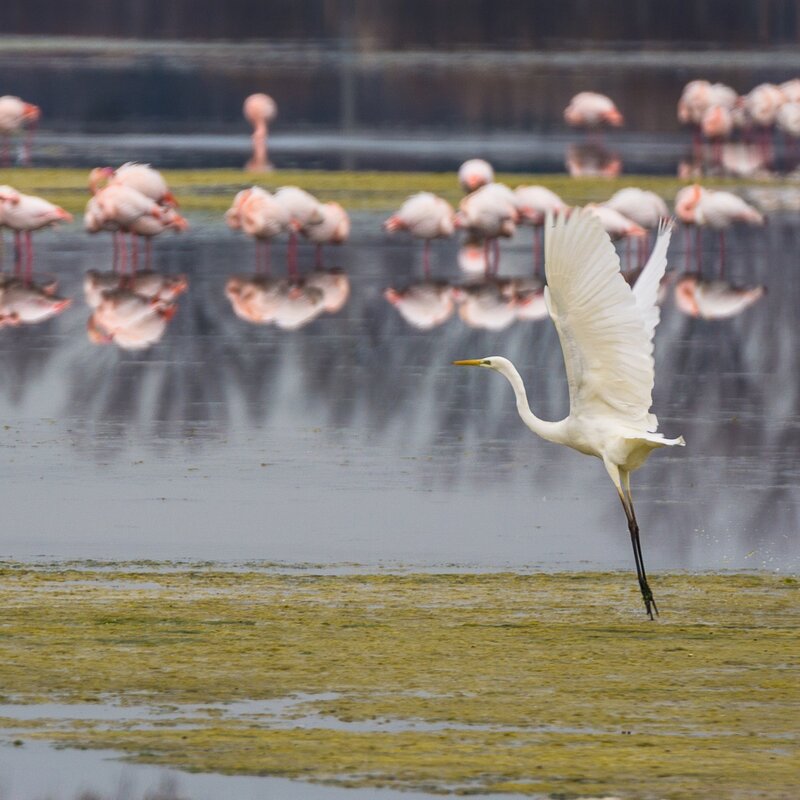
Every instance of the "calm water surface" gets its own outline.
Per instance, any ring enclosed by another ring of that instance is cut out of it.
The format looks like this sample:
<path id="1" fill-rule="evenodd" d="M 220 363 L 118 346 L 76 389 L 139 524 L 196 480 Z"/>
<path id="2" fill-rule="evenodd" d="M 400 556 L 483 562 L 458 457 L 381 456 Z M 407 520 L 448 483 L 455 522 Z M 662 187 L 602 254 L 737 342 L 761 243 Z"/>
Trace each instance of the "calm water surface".
<path id="1" fill-rule="evenodd" d="M 450 367 L 451 359 L 503 354 L 515 361 L 527 382 L 532 407 L 542 418 L 561 418 L 569 409 L 559 342 L 550 320 L 519 321 L 498 332 L 468 328 L 457 314 L 428 332 L 414 329 L 383 296 L 387 286 L 400 287 L 422 280 L 421 251 L 411 241 L 384 238 L 378 215 L 355 215 L 352 242 L 327 255 L 327 265 L 344 268 L 352 290 L 345 308 L 294 331 L 251 325 L 236 317 L 223 291 L 228 275 L 253 271 L 253 246 L 211 219 L 194 218 L 190 234 L 156 242 L 155 266 L 164 273 L 187 273 L 191 284 L 161 342 L 140 353 L 89 343 L 82 287 L 84 271 L 111 269 L 111 241 L 68 229 L 37 237 L 36 276 L 57 276 L 60 294 L 74 298 L 72 307 L 54 320 L 28 327 L 0 329 L 0 501 L 4 510 L 0 556 L 7 559 L 54 558 L 265 560 L 292 563 L 478 568 L 606 569 L 631 567 L 630 546 L 620 504 L 600 462 L 534 438 L 517 417 L 510 388 L 498 374 Z M 768 285 L 768 294 L 738 316 L 722 320 L 692 319 L 676 307 L 671 283 L 656 338 L 655 408 L 666 435 L 685 435 L 686 449 L 656 452 L 633 481 L 650 569 L 765 569 L 796 572 L 800 563 L 798 463 L 798 348 L 797 216 L 775 215 L 766 230 L 730 236 L 725 278 L 731 285 Z M 532 269 L 528 233 L 503 250 L 501 273 L 523 275 Z M 444 281 L 463 284 L 454 243 L 434 247 L 433 274 Z M 676 274 L 684 272 L 683 234 L 675 233 L 670 264 Z M 709 278 L 717 274 L 715 241 L 707 239 L 704 267 Z M 273 249 L 273 271 L 285 270 L 283 245 Z M 301 272 L 313 267 L 313 251 L 300 247 Z"/>

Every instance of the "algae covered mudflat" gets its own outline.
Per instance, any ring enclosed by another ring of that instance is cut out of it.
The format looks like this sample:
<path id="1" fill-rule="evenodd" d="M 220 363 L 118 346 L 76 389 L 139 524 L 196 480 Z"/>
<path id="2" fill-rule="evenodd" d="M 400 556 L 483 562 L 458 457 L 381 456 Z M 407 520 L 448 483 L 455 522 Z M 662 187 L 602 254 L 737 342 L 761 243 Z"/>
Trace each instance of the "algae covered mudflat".
<path id="1" fill-rule="evenodd" d="M 252 174 L 233 169 L 184 169 L 162 171 L 184 212 L 224 213 L 236 191 L 255 184 L 271 189 L 284 185 L 298 185 L 326 200 L 336 200 L 352 211 L 388 211 L 398 207 L 409 194 L 423 190 L 436 192 L 456 204 L 461 195 L 454 172 L 401 172 L 306 170 L 280 170 L 268 173 Z M 564 174 L 515 174 L 498 174 L 497 179 L 512 185 L 542 184 L 556 192 L 569 204 L 581 204 L 592 201 L 600 202 L 609 198 L 618 189 L 633 185 L 656 192 L 671 204 L 677 191 L 687 182 L 673 177 L 645 175 L 628 175 L 613 179 L 601 178 L 573 178 Z M 0 169 L 0 184 L 9 184 L 21 191 L 42 195 L 74 214 L 82 213 L 87 201 L 88 170 L 68 168 Z M 774 186 L 774 183 L 750 180 L 717 178 L 703 180 L 704 185 L 718 187 Z"/>
<path id="2" fill-rule="evenodd" d="M 113 748 L 136 760 L 200 771 L 272 775 L 357 786 L 387 786 L 434 791 L 555 793 L 566 797 L 605 793 L 623 797 L 794 796 L 800 789 L 797 766 L 800 707 L 800 609 L 797 579 L 761 574 L 655 576 L 654 587 L 663 614 L 655 624 L 645 620 L 631 575 L 619 573 L 543 574 L 323 574 L 316 570 L 152 564 L 5 565 L 0 574 L 0 676 L 6 740 L 40 738 L 63 745 Z M 74 704 L 74 719 L 68 710 L 19 721 L 7 708 L 18 703 Z M 86 704 L 131 708 L 131 714 L 87 715 Z"/>

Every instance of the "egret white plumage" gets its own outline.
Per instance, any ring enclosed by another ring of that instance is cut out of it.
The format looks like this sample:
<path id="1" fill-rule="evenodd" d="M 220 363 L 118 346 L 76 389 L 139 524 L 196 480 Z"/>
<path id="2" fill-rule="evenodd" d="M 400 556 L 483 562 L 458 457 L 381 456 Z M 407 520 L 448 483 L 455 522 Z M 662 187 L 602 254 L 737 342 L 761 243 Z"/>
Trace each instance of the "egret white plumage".
<path id="1" fill-rule="evenodd" d="M 640 467 L 655 448 L 685 444 L 683 437 L 669 439 L 657 432 L 658 420 L 650 411 L 654 381 L 653 336 L 661 314 L 656 301 L 658 288 L 666 268 L 666 256 L 671 234 L 671 224 L 662 225 L 653 251 L 633 290 L 621 276 L 619 259 L 610 238 L 590 212 L 583 210 L 547 223 L 545 244 L 546 304 L 561 341 L 570 395 L 570 413 L 566 418 L 556 422 L 542 420 L 531 412 L 522 378 L 510 360 L 496 356 L 452 362 L 457 365 L 487 367 L 500 373 L 512 384 L 520 417 L 531 430 L 543 438 L 601 459 L 615 486 L 626 515 L 635 557 L 638 581 L 648 616 L 658 612 L 644 569 L 639 530 L 630 489 L 630 473 Z"/>

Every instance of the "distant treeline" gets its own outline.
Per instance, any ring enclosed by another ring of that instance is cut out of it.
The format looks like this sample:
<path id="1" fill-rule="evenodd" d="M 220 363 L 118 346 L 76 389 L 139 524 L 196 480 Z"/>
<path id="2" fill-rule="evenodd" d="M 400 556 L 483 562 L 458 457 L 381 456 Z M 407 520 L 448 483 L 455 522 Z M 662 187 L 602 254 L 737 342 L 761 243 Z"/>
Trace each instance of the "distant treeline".
<path id="1" fill-rule="evenodd" d="M 791 44 L 800 41 L 800 0 L 224 0 L 112 0 L 106 3 L 95 0 L 6 0 L 0 4 L 0 34 L 213 40 L 294 39 L 347 39 L 358 49 L 459 48 L 466 46 L 557 49 L 566 46 L 654 46 L 693 45 L 761 47 L 767 44 Z"/>

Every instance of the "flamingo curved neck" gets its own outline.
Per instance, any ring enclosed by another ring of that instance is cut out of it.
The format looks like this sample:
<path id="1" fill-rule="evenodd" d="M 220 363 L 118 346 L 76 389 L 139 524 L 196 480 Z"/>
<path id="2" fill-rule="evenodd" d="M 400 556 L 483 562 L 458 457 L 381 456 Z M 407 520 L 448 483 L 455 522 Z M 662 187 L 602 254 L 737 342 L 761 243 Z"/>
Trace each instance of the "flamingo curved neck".
<path id="1" fill-rule="evenodd" d="M 528 428 L 542 438 L 549 441 L 562 444 L 567 443 L 564 429 L 566 420 L 556 421 L 546 421 L 539 418 L 532 412 L 529 405 L 523 380 L 514 366 L 509 362 L 495 369 L 510 382 L 515 395 L 517 409 L 521 418 Z"/>

